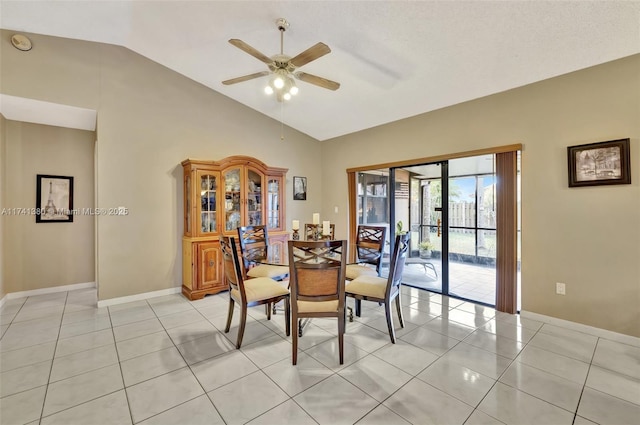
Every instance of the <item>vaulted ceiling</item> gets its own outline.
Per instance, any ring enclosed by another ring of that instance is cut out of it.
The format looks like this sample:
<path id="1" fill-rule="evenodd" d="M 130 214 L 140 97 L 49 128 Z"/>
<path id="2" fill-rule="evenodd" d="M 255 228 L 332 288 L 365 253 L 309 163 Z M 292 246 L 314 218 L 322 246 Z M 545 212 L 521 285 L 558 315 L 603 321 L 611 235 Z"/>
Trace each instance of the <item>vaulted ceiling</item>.
<path id="1" fill-rule="evenodd" d="M 121 45 L 155 61 L 319 140 L 328 139 L 524 85 L 627 56 L 640 53 L 640 1 L 634 1 L 199 1 L 81 1 L 12 1 L 0 0 L 0 28 Z M 319 42 L 324 42 L 332 52 L 303 66 L 302 71 L 340 82 L 340 89 L 333 91 L 298 81 L 299 94 L 284 104 L 264 94 L 267 76 L 228 86 L 221 84 L 223 80 L 267 70 L 264 63 L 228 43 L 228 39 L 240 39 L 268 57 L 280 52 L 280 34 L 274 22 L 283 16 L 291 23 L 284 36 L 284 52 L 292 57 Z"/>

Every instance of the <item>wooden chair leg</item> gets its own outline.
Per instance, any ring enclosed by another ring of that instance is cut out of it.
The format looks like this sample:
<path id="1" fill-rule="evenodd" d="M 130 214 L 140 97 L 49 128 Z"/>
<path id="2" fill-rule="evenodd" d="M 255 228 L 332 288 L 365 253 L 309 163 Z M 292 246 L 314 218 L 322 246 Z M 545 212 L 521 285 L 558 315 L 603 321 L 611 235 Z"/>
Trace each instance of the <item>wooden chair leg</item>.
<path id="1" fill-rule="evenodd" d="M 385 314 L 387 322 L 388 328 L 389 333 L 391 341 L 394 345 L 396 342 L 395 331 L 392 319 L 391 308 L 390 302 L 385 302 Z"/>
<path id="2" fill-rule="evenodd" d="M 403 329 L 404 327 L 404 321 L 401 302 L 401 296 L 399 292 L 398 294 L 395 301 L 396 301 L 396 307 L 400 324 Z"/>
<path id="3" fill-rule="evenodd" d="M 355 313 L 357 317 L 360 317 L 361 315 L 361 300 L 359 299 L 355 299 Z"/>
<path id="4" fill-rule="evenodd" d="M 338 330 L 339 352 L 339 361 L 341 365 L 344 363 L 344 338 L 345 326 L 344 313 L 343 315 L 339 315 L 338 320 Z"/>
<path id="5" fill-rule="evenodd" d="M 266 305 L 267 309 L 266 307 L 267 320 L 271 320 L 271 303 L 267 303 Z M 275 306 L 275 303 L 274 304 Z"/>
<path id="6" fill-rule="evenodd" d="M 240 349 L 244 333 L 246 323 L 247 315 L 247 306 L 242 304 L 241 309 L 241 314 L 240 323 L 238 329 L 237 341 L 236 346 L 237 349 Z"/>
<path id="7" fill-rule="evenodd" d="M 294 313 L 292 316 L 292 322 L 294 326 L 294 327 L 292 335 L 292 364 L 295 365 L 297 364 L 298 339 L 298 335 L 299 329 L 297 314 Z"/>
<path id="8" fill-rule="evenodd" d="M 290 337 L 291 329 L 290 304 L 290 300 L 287 296 L 284 300 L 285 315 L 286 327 L 286 335 Z"/>
<path id="9" fill-rule="evenodd" d="M 234 304 L 235 304 L 234 300 L 231 298 L 230 298 L 228 314 L 227 321 L 225 329 L 225 333 L 228 333 L 230 329 L 230 325 L 231 325 L 234 308 Z"/>

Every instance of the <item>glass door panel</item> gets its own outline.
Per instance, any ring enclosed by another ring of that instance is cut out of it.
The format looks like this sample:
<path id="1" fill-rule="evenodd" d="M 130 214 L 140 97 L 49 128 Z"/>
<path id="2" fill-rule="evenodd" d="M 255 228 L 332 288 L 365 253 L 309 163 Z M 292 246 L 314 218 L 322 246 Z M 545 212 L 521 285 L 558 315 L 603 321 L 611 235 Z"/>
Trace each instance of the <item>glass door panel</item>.
<path id="1" fill-rule="evenodd" d="M 229 170 L 224 173 L 225 197 L 224 214 L 224 228 L 225 232 L 230 232 L 235 231 L 241 222 L 241 195 L 240 188 L 241 176 L 239 167 Z"/>
<path id="2" fill-rule="evenodd" d="M 362 172 L 357 174 L 357 202 L 358 224 L 375 225 L 388 225 L 388 172 L 378 171 L 374 171 L 368 172 Z"/>
<path id="3" fill-rule="evenodd" d="M 449 179 L 449 198 L 448 202 L 449 216 L 449 294 L 490 305 L 495 305 L 496 289 L 496 212 L 494 161 L 493 154 L 475 157 L 450 160 L 451 177 Z"/>
<path id="4" fill-rule="evenodd" d="M 281 229 L 282 225 L 280 222 L 280 201 L 279 196 L 281 188 L 281 179 L 271 177 L 268 181 L 267 212 L 267 225 L 269 230 L 274 229 Z"/>
<path id="5" fill-rule="evenodd" d="M 185 206 L 184 221 L 184 226 L 185 234 L 191 235 L 193 231 L 192 227 L 192 210 L 191 212 L 192 205 L 191 200 L 192 196 L 191 191 L 191 174 L 186 174 L 184 178 L 185 178 L 184 191 L 184 202 Z"/>
<path id="6" fill-rule="evenodd" d="M 249 169 L 247 176 L 247 195 L 246 199 L 247 207 L 247 225 L 251 226 L 264 224 L 262 208 L 262 175 L 253 170 Z"/>
<path id="7" fill-rule="evenodd" d="M 217 232 L 217 206 L 216 202 L 217 180 L 215 175 L 209 174 L 200 174 L 200 216 L 200 233 L 213 233 Z"/>
<path id="8" fill-rule="evenodd" d="M 443 292 L 443 275 L 442 252 L 443 244 L 442 237 L 443 233 L 442 224 L 443 217 L 442 206 L 442 164 L 429 164 L 398 169 L 394 171 L 396 189 L 395 196 L 395 221 L 403 220 L 404 229 L 411 232 L 411 247 L 403 273 L 403 282 L 409 285 L 438 292 Z M 407 191 L 403 190 L 402 182 L 408 182 Z M 408 215 L 408 220 L 402 219 Z"/>

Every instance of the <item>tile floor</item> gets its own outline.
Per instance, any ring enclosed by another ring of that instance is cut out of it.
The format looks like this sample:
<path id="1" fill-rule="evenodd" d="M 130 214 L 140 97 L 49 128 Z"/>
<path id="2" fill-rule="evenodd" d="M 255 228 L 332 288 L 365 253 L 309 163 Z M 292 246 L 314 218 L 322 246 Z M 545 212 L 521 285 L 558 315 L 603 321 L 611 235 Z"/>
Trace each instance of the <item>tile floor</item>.
<path id="1" fill-rule="evenodd" d="M 640 417 L 640 344 L 633 346 L 534 321 L 413 288 L 404 287 L 405 329 L 398 329 L 399 343 L 390 345 L 382 310 L 377 304 L 363 302 L 363 317 L 346 325 L 344 366 L 338 364 L 335 320 L 314 319 L 300 341 L 299 365 L 291 366 L 291 340 L 284 335 L 283 313 L 267 322 L 263 308 L 252 308 L 241 351 L 234 349 L 236 327 L 228 335 L 222 332 L 228 302 L 226 293 L 191 302 L 177 294 L 103 308 L 95 308 L 95 290 L 80 290 L 6 301 L 0 310 L 0 423 L 7 424 L 244 424 L 576 424 L 637 424 Z"/>

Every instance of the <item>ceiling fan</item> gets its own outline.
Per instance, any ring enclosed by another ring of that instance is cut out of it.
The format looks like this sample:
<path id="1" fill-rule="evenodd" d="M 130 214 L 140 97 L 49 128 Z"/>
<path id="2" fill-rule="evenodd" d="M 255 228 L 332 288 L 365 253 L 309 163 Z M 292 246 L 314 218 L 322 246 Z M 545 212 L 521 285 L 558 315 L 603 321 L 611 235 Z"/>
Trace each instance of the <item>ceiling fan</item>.
<path id="1" fill-rule="evenodd" d="M 284 33 L 289 27 L 289 22 L 283 18 L 276 19 L 276 24 L 280 32 L 281 49 L 279 54 L 268 57 L 241 40 L 237 39 L 230 39 L 229 43 L 251 55 L 266 64 L 270 70 L 255 73 L 223 81 L 223 85 L 230 85 L 265 76 L 271 75 L 269 82 L 264 91 L 269 95 L 275 93 L 278 101 L 289 100 L 291 96 L 297 94 L 298 90 L 294 80 L 295 79 L 334 91 L 340 87 L 339 83 L 321 77 L 296 70 L 306 64 L 331 52 L 331 50 L 326 44 L 319 42 L 313 46 L 293 57 L 283 54 L 283 39 Z"/>

